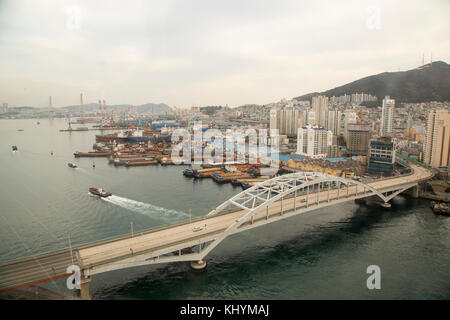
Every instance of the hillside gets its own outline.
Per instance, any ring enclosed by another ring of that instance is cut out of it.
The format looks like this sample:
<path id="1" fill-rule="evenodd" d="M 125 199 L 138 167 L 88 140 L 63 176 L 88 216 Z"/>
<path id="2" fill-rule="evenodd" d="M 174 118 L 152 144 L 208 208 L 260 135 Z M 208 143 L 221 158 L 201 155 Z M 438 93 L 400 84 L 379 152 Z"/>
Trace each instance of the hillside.
<path id="1" fill-rule="evenodd" d="M 366 77 L 321 93 L 316 92 L 296 97 L 297 100 L 311 100 L 311 97 L 320 94 L 330 97 L 363 92 L 377 96 L 380 100 L 388 95 L 400 102 L 416 102 L 439 101 L 450 101 L 450 65 L 441 61 L 437 61 L 411 70 L 400 72 L 386 72 Z"/>

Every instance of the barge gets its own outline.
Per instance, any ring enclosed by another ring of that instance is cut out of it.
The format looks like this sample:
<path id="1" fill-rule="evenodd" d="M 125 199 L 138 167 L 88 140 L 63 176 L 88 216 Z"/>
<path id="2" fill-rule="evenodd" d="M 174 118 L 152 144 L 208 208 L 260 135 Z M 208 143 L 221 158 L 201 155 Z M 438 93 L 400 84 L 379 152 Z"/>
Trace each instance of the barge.
<path id="1" fill-rule="evenodd" d="M 110 155 L 110 152 L 108 151 L 90 151 L 88 152 L 75 152 L 74 155 L 75 158 L 82 157 L 106 157 Z"/>

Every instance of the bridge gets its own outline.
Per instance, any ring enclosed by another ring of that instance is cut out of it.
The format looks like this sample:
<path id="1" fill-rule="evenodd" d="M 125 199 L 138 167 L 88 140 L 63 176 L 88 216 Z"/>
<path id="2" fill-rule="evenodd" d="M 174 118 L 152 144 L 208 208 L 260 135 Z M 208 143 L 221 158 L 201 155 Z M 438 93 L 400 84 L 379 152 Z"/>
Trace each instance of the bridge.
<path id="1" fill-rule="evenodd" d="M 391 199 L 404 191 L 413 188 L 413 194 L 418 197 L 418 185 L 431 177 L 433 173 L 425 168 L 410 164 L 412 170 L 410 174 L 375 180 L 364 183 L 356 180 L 343 178 L 315 172 L 300 172 L 279 176 L 256 185 L 232 197 L 204 216 L 169 226 L 149 230 L 141 233 L 98 242 L 75 248 L 13 261 L 0 265 L 0 293 L 38 284 L 71 275 L 66 268 L 71 265 L 78 265 L 81 271 L 80 285 L 81 299 L 89 299 L 89 285 L 91 277 L 98 274 L 115 270 L 161 263 L 190 262 L 193 269 L 202 269 L 207 266 L 204 259 L 213 249 L 230 235 L 322 208 L 348 201 L 371 197 L 378 198 L 382 206 L 388 206 Z"/>

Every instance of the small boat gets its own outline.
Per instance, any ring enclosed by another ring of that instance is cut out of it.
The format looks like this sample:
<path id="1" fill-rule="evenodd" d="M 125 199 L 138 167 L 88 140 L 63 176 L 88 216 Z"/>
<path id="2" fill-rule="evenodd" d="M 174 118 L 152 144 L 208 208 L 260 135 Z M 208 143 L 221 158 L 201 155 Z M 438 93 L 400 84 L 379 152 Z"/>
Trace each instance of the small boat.
<path id="1" fill-rule="evenodd" d="M 439 215 L 439 214 L 447 216 L 450 216 L 450 209 L 447 203 L 443 202 L 442 203 L 436 202 L 432 201 L 434 202 L 431 202 L 430 206 L 435 214 Z"/>
<path id="2" fill-rule="evenodd" d="M 72 168 L 77 168 L 77 165 L 73 163 L 68 163 L 68 166 Z"/>
<path id="3" fill-rule="evenodd" d="M 106 191 L 101 188 L 90 187 L 89 190 L 90 193 L 94 195 L 96 195 L 100 197 L 104 197 L 105 198 L 111 196 L 112 194 Z"/>
<path id="4" fill-rule="evenodd" d="M 18 150 L 17 146 L 12 146 L 12 151 L 17 151 Z"/>
<path id="5" fill-rule="evenodd" d="M 25 131 L 23 129 L 19 129 L 16 131 Z"/>

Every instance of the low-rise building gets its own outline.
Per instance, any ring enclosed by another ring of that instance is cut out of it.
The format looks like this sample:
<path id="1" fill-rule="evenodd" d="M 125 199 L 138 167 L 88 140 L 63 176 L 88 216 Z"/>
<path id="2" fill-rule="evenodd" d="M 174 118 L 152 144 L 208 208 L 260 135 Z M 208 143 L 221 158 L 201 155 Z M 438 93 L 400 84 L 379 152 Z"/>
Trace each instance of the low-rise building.
<path id="1" fill-rule="evenodd" d="M 369 173 L 379 173 L 389 175 L 393 173 L 395 163 L 396 151 L 396 140 L 389 137 L 381 137 L 370 141 L 369 157 Z"/>

